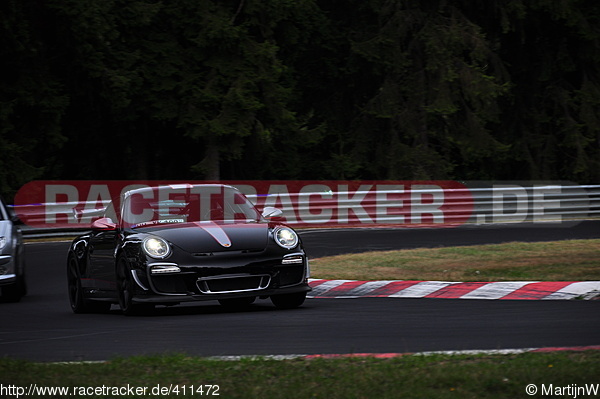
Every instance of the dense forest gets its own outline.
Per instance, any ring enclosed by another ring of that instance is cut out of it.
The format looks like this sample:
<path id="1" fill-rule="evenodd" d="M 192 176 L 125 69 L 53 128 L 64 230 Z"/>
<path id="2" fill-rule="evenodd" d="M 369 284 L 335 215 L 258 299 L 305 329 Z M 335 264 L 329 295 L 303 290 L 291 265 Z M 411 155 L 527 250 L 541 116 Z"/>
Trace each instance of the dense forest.
<path id="1" fill-rule="evenodd" d="M 493 180 L 562 179 L 583 183 L 600 183 L 600 3 L 596 0 L 423 0 L 1 0 L 0 9 L 0 192 L 8 196 L 31 179 L 208 179 L 212 180 L 279 179 L 426 179 Z"/>

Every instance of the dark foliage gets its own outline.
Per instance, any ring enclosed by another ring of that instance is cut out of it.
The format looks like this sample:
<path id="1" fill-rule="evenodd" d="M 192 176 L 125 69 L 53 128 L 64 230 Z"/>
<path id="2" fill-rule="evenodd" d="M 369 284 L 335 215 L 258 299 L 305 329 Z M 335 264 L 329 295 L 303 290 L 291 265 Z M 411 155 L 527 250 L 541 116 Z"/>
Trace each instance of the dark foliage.
<path id="1" fill-rule="evenodd" d="M 31 179 L 403 179 L 558 179 L 597 184 L 600 178 L 600 3 L 587 0 L 486 1 L 442 0 L 415 2 L 396 0 L 267 0 L 258 2 L 251 0 L 7 0 L 0 2 L 0 191 L 9 195 Z"/>

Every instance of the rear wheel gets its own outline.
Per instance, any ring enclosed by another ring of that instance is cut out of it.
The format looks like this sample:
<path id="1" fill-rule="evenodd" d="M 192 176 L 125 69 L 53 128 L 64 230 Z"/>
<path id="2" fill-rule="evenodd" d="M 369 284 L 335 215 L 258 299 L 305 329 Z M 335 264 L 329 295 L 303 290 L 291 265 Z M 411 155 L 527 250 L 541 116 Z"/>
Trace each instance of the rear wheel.
<path id="1" fill-rule="evenodd" d="M 111 304 L 108 302 L 93 301 L 85 298 L 81 282 L 80 270 L 77 259 L 73 256 L 70 256 L 68 260 L 67 271 L 67 278 L 69 298 L 72 311 L 77 314 L 86 313 L 100 313 L 109 312 Z"/>
<path id="2" fill-rule="evenodd" d="M 307 292 L 299 292 L 301 293 L 284 294 L 271 296 L 271 300 L 274 305 L 278 308 L 283 309 L 291 309 L 299 307 L 303 304 L 306 298 Z"/>
<path id="3" fill-rule="evenodd" d="M 137 304 L 133 302 L 133 299 L 135 291 L 135 282 L 133 281 L 132 272 L 125 257 L 120 255 L 117 262 L 116 278 L 119 303 L 123 313 L 128 316 L 135 315 L 139 315 L 151 313 L 154 308 L 154 304 Z"/>

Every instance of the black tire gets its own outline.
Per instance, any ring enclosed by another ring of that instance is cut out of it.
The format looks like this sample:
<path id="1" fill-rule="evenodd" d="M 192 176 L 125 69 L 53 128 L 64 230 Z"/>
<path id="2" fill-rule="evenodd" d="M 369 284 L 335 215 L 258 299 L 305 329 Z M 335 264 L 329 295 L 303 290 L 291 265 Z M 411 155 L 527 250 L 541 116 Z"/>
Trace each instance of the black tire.
<path id="1" fill-rule="evenodd" d="M 0 288 L 1 292 L 1 297 L 3 302 L 10 302 L 15 303 L 20 301 L 22 297 L 26 294 L 26 286 L 24 277 L 21 275 L 19 275 L 14 283 L 4 286 Z"/>
<path id="2" fill-rule="evenodd" d="M 27 295 L 27 288 L 25 274 L 25 270 L 24 265 L 20 264 L 21 256 L 18 256 L 16 262 L 17 274 L 17 278 L 15 282 L 11 284 L 4 286 L 0 288 L 0 298 L 2 302 L 10 302 L 15 303 L 20 301 L 23 297 Z M 19 270 L 22 272 L 19 274 Z"/>
<path id="3" fill-rule="evenodd" d="M 27 285 L 26 281 L 27 281 L 25 274 L 24 273 L 26 272 L 23 272 L 23 274 L 19 276 L 19 280 L 17 284 L 19 292 L 21 296 L 22 297 L 26 296 L 28 291 L 27 289 Z"/>
<path id="4" fill-rule="evenodd" d="M 305 301 L 307 293 L 305 292 L 299 292 L 301 293 L 284 294 L 271 296 L 271 301 L 277 308 L 282 309 L 292 309 L 300 307 Z"/>
<path id="5" fill-rule="evenodd" d="M 93 301 L 85 298 L 82 286 L 81 285 L 81 279 L 79 265 L 75 256 L 71 256 L 68 258 L 67 273 L 67 281 L 69 298 L 72 311 L 77 314 L 92 313 L 105 313 L 109 311 L 111 304 L 108 302 Z"/>
<path id="6" fill-rule="evenodd" d="M 244 297 L 242 298 L 219 299 L 219 303 L 224 307 L 231 310 L 237 310 L 246 308 L 256 301 L 256 297 Z"/>
<path id="7" fill-rule="evenodd" d="M 142 315 L 149 315 L 154 309 L 154 304 L 137 304 L 132 301 L 135 293 L 135 284 L 131 273 L 131 269 L 128 264 L 127 260 L 123 255 L 118 257 L 116 269 L 116 279 L 119 304 L 123 314 L 127 316 Z"/>
<path id="8" fill-rule="evenodd" d="M 22 297 L 26 296 L 28 292 L 27 285 L 26 270 L 23 252 L 19 251 L 17 255 L 17 260 L 18 270 L 21 270 L 21 273 L 18 278 L 17 285 L 19 292 Z"/>

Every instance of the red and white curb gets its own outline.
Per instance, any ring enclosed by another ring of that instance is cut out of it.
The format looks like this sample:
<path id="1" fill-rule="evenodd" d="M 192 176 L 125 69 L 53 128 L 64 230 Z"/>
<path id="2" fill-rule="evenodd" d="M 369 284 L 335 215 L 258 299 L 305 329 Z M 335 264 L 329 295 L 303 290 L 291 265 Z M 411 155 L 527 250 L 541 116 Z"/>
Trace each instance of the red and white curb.
<path id="1" fill-rule="evenodd" d="M 381 358 L 386 359 L 407 356 L 449 355 L 503 355 L 529 353 L 542 353 L 568 351 L 572 351 L 579 352 L 593 350 L 600 350 L 600 344 L 593 346 L 558 347 L 534 348 L 508 349 L 484 350 L 429 351 L 406 353 L 373 353 L 327 354 L 303 355 L 302 358 L 307 359 L 324 358 L 328 359 L 333 358 L 362 358 L 366 357 L 373 358 Z"/>
<path id="2" fill-rule="evenodd" d="M 554 347 L 510 349 L 499 349 L 487 350 L 485 349 L 463 350 L 430 351 L 397 353 L 393 352 L 387 353 L 357 353 L 335 354 L 298 354 L 276 355 L 236 355 L 208 356 L 204 359 L 219 361 L 236 361 L 247 360 L 251 361 L 264 360 L 276 360 L 278 361 L 302 359 L 300 360 L 323 359 L 361 358 L 388 359 L 413 356 L 447 355 L 451 356 L 456 355 L 506 355 L 527 353 L 531 352 L 536 353 L 562 352 L 566 351 L 575 352 L 593 351 L 600 350 L 600 345 L 594 345 L 590 346 Z M 60 364 L 95 364 L 110 363 L 110 360 L 100 360 L 96 361 L 65 361 L 42 363 L 51 365 Z"/>
<path id="3" fill-rule="evenodd" d="M 545 300 L 561 300 L 578 299 L 587 300 L 596 298 L 600 296 L 600 281 L 558 282 L 533 282 L 529 281 L 519 282 L 455 282 L 433 281 L 407 281 L 401 280 L 379 281 L 334 280 L 313 279 L 309 281 L 312 291 L 307 295 L 311 298 L 350 298 L 373 297 L 408 298 L 480 299 Z"/>
<path id="4" fill-rule="evenodd" d="M 484 349 L 468 350 L 425 351 L 421 352 L 391 353 L 358 353 L 336 354 L 300 354 L 278 355 L 261 355 L 217 356 L 209 357 L 209 359 L 218 360 L 235 361 L 244 360 L 266 360 L 323 359 L 356 358 L 366 358 L 387 359 L 411 356 L 450 355 L 507 355 L 529 353 L 539 353 L 562 352 L 568 351 L 573 352 L 593 351 L 600 350 L 600 345 L 595 345 L 591 346 L 553 347 L 531 348 L 507 349 L 498 349 L 488 350 Z"/>

